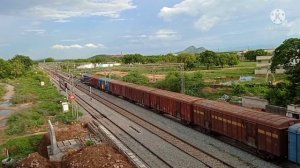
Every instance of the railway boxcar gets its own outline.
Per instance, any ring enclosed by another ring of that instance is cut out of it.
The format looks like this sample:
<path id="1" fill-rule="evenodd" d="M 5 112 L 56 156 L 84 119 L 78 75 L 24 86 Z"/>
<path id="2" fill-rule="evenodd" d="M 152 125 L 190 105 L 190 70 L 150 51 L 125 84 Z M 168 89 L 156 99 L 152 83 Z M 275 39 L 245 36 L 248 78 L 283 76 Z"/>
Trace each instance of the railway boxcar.
<path id="1" fill-rule="evenodd" d="M 142 105 L 146 107 L 150 107 L 150 92 L 156 90 L 155 88 L 144 86 L 132 84 L 131 85 L 127 85 L 125 88 L 125 96 L 130 100 Z"/>
<path id="2" fill-rule="evenodd" d="M 300 164 L 300 123 L 292 125 L 288 129 L 288 160 L 293 161 L 291 162 L 295 162 L 299 164 Z"/>
<path id="3" fill-rule="evenodd" d="M 193 122 L 192 104 L 196 101 L 202 99 L 200 98 L 194 97 L 183 94 L 168 91 L 157 89 L 158 90 L 151 91 L 150 94 L 150 107 L 157 110 L 161 111 L 179 119 L 184 122 L 189 123 Z"/>
<path id="4" fill-rule="evenodd" d="M 131 83 L 123 82 L 124 81 L 111 80 L 109 83 L 110 87 L 109 85 L 111 93 L 118 96 L 122 96 L 122 97 L 126 98 L 126 89 L 125 91 L 126 86 L 131 85 L 132 85 Z"/>
<path id="5" fill-rule="evenodd" d="M 103 90 L 108 91 L 109 93 L 110 89 L 110 84 L 109 84 L 112 79 L 108 78 L 99 78 L 99 82 L 98 80 L 99 84 L 98 84 L 100 89 Z"/>
<path id="6" fill-rule="evenodd" d="M 237 140 L 254 148 L 258 151 L 271 156 L 286 157 L 287 155 L 287 130 L 289 126 L 300 121 L 295 119 L 258 111 L 238 106 L 232 105 L 226 103 L 208 100 L 196 101 L 193 105 L 194 115 L 194 124 L 199 125 L 207 130 L 215 132 Z"/>
<path id="7" fill-rule="evenodd" d="M 98 83 L 99 85 L 99 78 L 97 77 L 91 77 L 90 81 L 90 85 L 95 88 L 99 88 Z"/>

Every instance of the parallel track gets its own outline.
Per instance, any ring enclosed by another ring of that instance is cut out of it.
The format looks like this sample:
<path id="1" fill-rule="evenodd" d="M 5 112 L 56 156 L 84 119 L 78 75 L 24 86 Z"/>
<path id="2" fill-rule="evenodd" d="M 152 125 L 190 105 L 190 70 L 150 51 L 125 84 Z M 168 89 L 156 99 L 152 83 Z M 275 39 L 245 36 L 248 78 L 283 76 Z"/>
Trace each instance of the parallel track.
<path id="1" fill-rule="evenodd" d="M 92 97 L 103 104 L 117 112 L 127 118 L 146 129 L 156 135 L 163 139 L 184 152 L 194 158 L 200 161 L 204 164 L 209 167 L 232 167 L 232 166 L 225 162 L 202 150 L 186 141 L 181 139 L 149 122 L 138 116 L 111 102 L 110 102 L 96 94 L 92 92 Z M 76 87 L 83 92 L 87 94 L 89 94 L 89 90 L 79 85 Z"/>
<path id="2" fill-rule="evenodd" d="M 101 118 L 104 118 L 108 120 L 117 127 L 124 132 L 133 139 L 139 144 L 149 151 L 152 154 L 160 160 L 168 167 L 174 167 L 168 163 L 162 158 L 156 154 L 152 152 L 152 150 L 148 148 L 143 144 L 139 142 L 136 138 L 127 133 L 127 131 L 120 127 L 115 123 L 111 120 L 105 116 L 98 110 L 89 104 L 89 102 L 83 98 L 81 97 L 83 96 L 76 93 L 75 94 L 77 99 L 76 100 L 77 103 L 87 112 L 91 115 L 91 117 L 103 125 L 106 125 L 104 124 Z M 59 82 L 54 79 L 54 82 L 56 82 L 60 88 L 64 89 L 66 88 L 62 88 Z M 69 88 L 68 90 L 70 90 Z"/>
<path id="3" fill-rule="evenodd" d="M 89 90 L 80 85 L 77 85 L 76 88 L 81 91 L 92 97 L 106 106 L 112 109 L 118 113 L 144 128 L 149 131 L 181 150 L 192 157 L 193 157 L 201 162 L 208 167 L 234 167 L 229 164 L 204 151 L 180 138 L 164 130 L 149 122 L 138 116 L 111 102 L 101 97 L 93 92 L 90 94 Z M 79 96 L 81 95 L 77 95 L 80 99 L 86 103 L 85 105 L 82 101 L 77 103 L 81 103 L 81 105 L 86 106 L 91 106 Z M 99 113 L 100 113 L 96 108 L 90 107 L 91 108 Z M 65 81 L 69 81 L 68 80 L 64 75 Z M 90 114 L 94 117 L 95 114 Z"/>

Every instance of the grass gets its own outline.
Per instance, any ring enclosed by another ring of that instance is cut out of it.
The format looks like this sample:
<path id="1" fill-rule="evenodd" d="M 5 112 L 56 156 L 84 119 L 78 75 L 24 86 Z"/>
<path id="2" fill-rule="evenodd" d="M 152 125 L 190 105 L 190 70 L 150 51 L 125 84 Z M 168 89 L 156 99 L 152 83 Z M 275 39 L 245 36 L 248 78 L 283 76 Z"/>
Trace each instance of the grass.
<path id="1" fill-rule="evenodd" d="M 37 151 L 38 150 L 38 146 L 42 139 L 43 139 L 43 135 L 34 135 L 30 136 L 27 136 L 9 140 L 4 144 L 0 145 L 0 161 L 6 158 L 5 148 L 6 149 L 8 149 L 10 157 L 11 157 L 16 160 L 18 160 L 25 157 L 29 154 Z"/>
<path id="2" fill-rule="evenodd" d="M 63 97 L 52 84 L 44 73 L 40 71 L 36 70 L 30 72 L 25 76 L 9 82 L 14 85 L 16 93 L 12 99 L 12 104 L 29 103 L 33 103 L 32 107 L 13 113 L 8 119 L 7 123 L 7 127 L 5 131 L 7 135 L 18 135 L 26 133 L 34 132 L 41 129 L 41 128 L 45 123 L 49 116 L 55 116 L 61 112 L 61 106 L 60 101 L 63 100 Z M 45 82 L 45 86 L 40 86 L 41 81 Z"/>

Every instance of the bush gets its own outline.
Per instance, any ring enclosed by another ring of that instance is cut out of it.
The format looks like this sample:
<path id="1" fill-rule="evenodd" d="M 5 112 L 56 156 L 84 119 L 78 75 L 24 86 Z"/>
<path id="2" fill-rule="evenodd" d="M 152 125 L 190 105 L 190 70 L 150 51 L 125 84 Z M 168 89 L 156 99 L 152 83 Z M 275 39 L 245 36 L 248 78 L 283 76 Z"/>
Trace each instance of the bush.
<path id="1" fill-rule="evenodd" d="M 85 144 L 86 146 L 90 146 L 95 145 L 95 142 L 91 140 L 87 140 Z"/>
<path id="2" fill-rule="evenodd" d="M 147 85 L 149 81 L 147 77 L 143 75 L 136 71 L 132 72 L 131 72 L 127 75 L 122 78 L 122 80 L 128 82 L 137 84 L 146 85 Z"/>
<path id="3" fill-rule="evenodd" d="M 31 109 L 16 113 L 12 114 L 8 119 L 7 124 L 8 126 L 5 131 L 7 135 L 21 134 L 25 132 L 27 128 L 28 129 L 33 128 L 37 128 L 44 124 L 46 122 L 42 113 L 36 111 L 36 109 L 32 108 L 34 109 Z"/>
<path id="4" fill-rule="evenodd" d="M 63 113 L 62 112 L 60 113 L 56 116 L 56 120 L 57 120 L 66 124 L 72 124 L 77 119 L 75 115 L 72 115 L 72 113 L 70 110 L 69 112 Z M 78 117 L 82 116 L 83 115 L 80 111 L 78 115 Z"/>
<path id="5" fill-rule="evenodd" d="M 233 84 L 232 87 L 232 91 L 234 95 L 239 95 L 248 93 L 247 92 L 247 88 L 243 85 L 237 84 Z"/>

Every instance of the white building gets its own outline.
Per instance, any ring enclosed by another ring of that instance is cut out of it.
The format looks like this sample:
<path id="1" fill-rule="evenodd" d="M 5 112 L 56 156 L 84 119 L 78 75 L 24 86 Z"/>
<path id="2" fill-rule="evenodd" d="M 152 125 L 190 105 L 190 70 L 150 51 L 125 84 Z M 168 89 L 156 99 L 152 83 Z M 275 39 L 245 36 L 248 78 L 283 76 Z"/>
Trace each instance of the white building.
<path id="1" fill-rule="evenodd" d="M 112 63 L 103 63 L 105 64 L 100 63 L 95 65 L 95 67 L 103 68 L 116 66 L 120 66 L 122 64 L 114 62 Z"/>
<path id="2" fill-rule="evenodd" d="M 287 111 L 286 116 L 289 117 L 295 118 L 299 119 L 300 113 L 300 106 L 299 104 L 297 105 L 292 104 L 287 106 Z"/>
<path id="3" fill-rule="evenodd" d="M 256 65 L 255 74 L 258 75 L 266 75 L 268 72 L 269 71 L 270 73 L 270 69 L 272 56 L 257 56 L 256 59 Z M 276 75 L 277 74 L 281 74 L 285 72 L 285 71 L 281 66 L 280 68 L 275 70 Z"/>
<path id="4" fill-rule="evenodd" d="M 88 63 L 90 64 L 86 64 L 78 66 L 77 65 L 77 69 L 90 69 L 95 68 L 95 65 L 92 63 Z"/>

